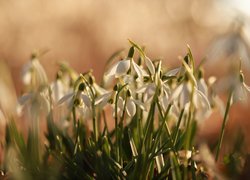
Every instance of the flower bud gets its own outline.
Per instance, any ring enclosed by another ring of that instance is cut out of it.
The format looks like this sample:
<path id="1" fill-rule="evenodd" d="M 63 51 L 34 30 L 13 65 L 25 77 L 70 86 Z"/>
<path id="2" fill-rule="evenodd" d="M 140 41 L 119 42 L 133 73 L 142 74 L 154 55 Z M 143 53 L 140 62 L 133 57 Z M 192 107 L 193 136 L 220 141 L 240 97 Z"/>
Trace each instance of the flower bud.
<path id="1" fill-rule="evenodd" d="M 95 81 L 95 78 L 93 76 L 89 76 L 89 81 L 90 85 L 93 85 Z"/>
<path id="2" fill-rule="evenodd" d="M 134 47 L 132 46 L 129 50 L 128 54 L 128 58 L 132 58 L 134 54 Z"/>
<path id="3" fill-rule="evenodd" d="M 114 91 L 118 91 L 118 85 L 116 84 L 113 88 Z"/>
<path id="4" fill-rule="evenodd" d="M 78 88 L 79 91 L 84 91 L 85 89 L 85 84 L 83 83 L 81 83 Z"/>
<path id="5" fill-rule="evenodd" d="M 127 90 L 127 96 L 130 97 L 131 97 L 131 91 L 129 90 Z"/>

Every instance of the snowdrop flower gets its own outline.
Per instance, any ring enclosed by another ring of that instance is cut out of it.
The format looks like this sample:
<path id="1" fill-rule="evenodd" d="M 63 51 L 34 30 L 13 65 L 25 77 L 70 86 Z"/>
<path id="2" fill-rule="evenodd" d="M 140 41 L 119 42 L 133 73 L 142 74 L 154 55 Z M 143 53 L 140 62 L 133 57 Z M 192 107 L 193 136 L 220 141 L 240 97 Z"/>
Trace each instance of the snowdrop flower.
<path id="1" fill-rule="evenodd" d="M 32 114 L 35 116 L 42 111 L 44 111 L 46 114 L 50 112 L 51 107 L 50 103 L 49 92 L 48 88 L 46 86 L 44 87 L 40 87 L 37 92 L 32 92 L 25 94 L 20 98 L 18 100 L 17 110 L 20 116 L 22 112 L 24 107 L 26 106 L 30 106 L 32 110 L 30 110 L 31 114 Z"/>
<path id="2" fill-rule="evenodd" d="M 208 96 L 208 87 L 203 77 L 203 71 L 199 69 L 198 71 L 198 75 L 197 86 L 198 90 L 202 92 L 205 96 Z"/>
<path id="3" fill-rule="evenodd" d="M 198 116 L 197 119 L 201 119 L 202 118 L 198 115 L 202 115 L 210 109 L 210 104 L 206 96 L 195 86 L 193 86 L 191 82 L 185 76 L 185 79 L 183 83 L 176 87 L 169 98 L 169 102 L 177 101 L 178 103 L 179 110 L 185 109 L 183 110 L 185 110 L 190 106 L 190 102 L 193 102 L 195 107 L 196 107 L 196 115 Z M 193 97 L 192 94 L 192 87 L 193 89 Z"/>
<path id="4" fill-rule="evenodd" d="M 83 93 L 85 91 L 86 87 L 85 83 L 80 83 L 77 90 L 68 94 L 64 96 L 59 100 L 58 105 L 60 105 L 66 102 L 66 101 L 70 101 L 68 103 L 69 109 L 72 109 L 74 105 L 76 107 L 88 108 L 90 110 L 92 104 L 89 96 Z"/>
<path id="5" fill-rule="evenodd" d="M 112 91 L 107 91 L 105 92 L 95 99 L 95 105 L 100 105 L 98 106 L 103 107 L 108 104 L 108 103 L 113 104 L 114 100 L 115 102 L 115 97 L 117 93 L 117 84 L 113 89 Z"/>
<path id="6" fill-rule="evenodd" d="M 224 103 L 221 99 L 216 92 L 215 88 L 217 79 L 215 78 L 217 77 L 212 76 L 208 78 L 208 85 L 209 89 L 208 94 L 207 96 L 210 103 L 211 108 L 213 109 L 218 108 L 219 111 L 222 117 L 224 116 L 225 110 Z"/>
<path id="7" fill-rule="evenodd" d="M 177 101 L 180 109 L 184 109 L 187 105 L 189 105 L 191 98 L 192 84 L 187 80 L 185 80 L 185 82 L 178 84 L 180 85 L 176 87 L 173 91 L 169 98 L 169 102 Z"/>
<path id="8" fill-rule="evenodd" d="M 234 22 L 233 26 L 230 27 L 230 32 L 228 32 L 216 38 L 216 40 L 212 43 L 210 48 L 208 52 L 208 56 L 210 60 L 211 65 L 217 64 L 221 60 L 227 60 L 223 62 L 223 64 L 228 63 L 228 61 L 228 59 L 230 63 L 234 63 L 236 58 L 237 60 L 240 56 L 240 58 L 243 59 L 243 64 L 244 62 L 245 67 L 250 68 L 250 63 L 249 43 L 247 40 L 248 38 L 246 33 L 244 32 L 249 32 L 249 29 L 245 26 L 243 22 L 239 21 Z"/>
<path id="9" fill-rule="evenodd" d="M 210 103 L 208 99 L 208 87 L 203 77 L 203 72 L 200 68 L 198 71 L 197 89 L 196 87 L 195 90 L 197 92 L 194 97 L 195 99 L 196 107 L 200 107 L 198 108 L 197 108 L 195 116 L 196 116 L 196 119 L 206 119 L 210 116 L 211 112 Z M 198 97 L 199 95 L 200 97 Z M 200 98 L 200 100 L 198 99 Z"/>
<path id="10" fill-rule="evenodd" d="M 146 66 L 148 69 L 151 75 L 155 75 L 155 69 L 154 65 L 150 59 L 146 56 L 145 58 L 145 62 Z"/>
<path id="11" fill-rule="evenodd" d="M 143 101 L 148 105 L 150 105 L 153 98 L 157 90 L 159 90 L 159 95 L 158 95 L 160 103 L 161 104 L 162 104 L 164 110 L 166 110 L 166 106 L 167 106 L 170 89 L 167 85 L 167 84 L 162 81 L 161 76 L 161 60 L 159 63 L 156 70 L 152 62 L 149 58 L 146 57 L 145 62 L 145 63 L 148 68 L 150 74 L 148 75 L 149 79 L 149 83 L 143 85 L 138 89 L 135 92 L 143 94 Z"/>
<path id="12" fill-rule="evenodd" d="M 50 87 L 52 92 L 51 97 L 52 95 L 52 98 L 56 103 L 64 96 L 67 89 L 66 88 L 62 81 L 60 76 L 58 75 L 60 74 L 58 74 L 55 81 L 51 83 Z"/>
<path id="13" fill-rule="evenodd" d="M 35 57 L 33 57 L 24 67 L 22 73 L 22 80 L 25 85 L 30 86 L 32 87 L 30 88 L 37 88 L 41 85 L 46 85 L 48 81 L 47 76 L 44 69 L 37 58 Z"/>
<path id="14" fill-rule="evenodd" d="M 187 73 L 186 72 L 191 76 L 192 79 L 194 69 L 192 59 L 191 61 L 190 56 L 189 54 L 184 57 L 185 58 L 179 57 L 179 58 L 182 62 L 182 66 L 176 68 L 168 71 L 162 76 L 166 77 L 170 77 L 174 76 L 179 77 L 183 76 Z"/>
<path id="15" fill-rule="evenodd" d="M 239 78 L 239 79 L 235 85 L 234 86 L 233 98 L 235 102 L 236 101 L 239 100 L 245 103 L 247 102 L 248 97 L 248 93 L 250 93 L 250 88 L 249 86 L 245 84 L 244 80 L 244 76 L 242 71 L 240 71 Z"/>
<path id="16" fill-rule="evenodd" d="M 107 80 L 108 81 L 113 78 L 119 78 L 129 73 L 129 71 L 131 71 L 130 73 L 135 73 L 139 79 L 142 79 L 146 74 L 144 70 L 138 65 L 135 63 L 133 59 L 126 59 L 118 62 L 111 67 L 105 75 L 105 77 Z"/>
<path id="17" fill-rule="evenodd" d="M 133 98 L 130 90 L 127 90 L 127 101 L 125 104 L 125 100 L 121 97 L 119 97 L 118 102 L 118 109 L 119 107 L 118 111 L 121 112 L 124 110 L 125 107 L 126 113 L 127 113 L 129 117 L 133 117 L 136 113 L 136 105 L 143 110 L 146 111 L 146 108 L 142 102 Z"/>

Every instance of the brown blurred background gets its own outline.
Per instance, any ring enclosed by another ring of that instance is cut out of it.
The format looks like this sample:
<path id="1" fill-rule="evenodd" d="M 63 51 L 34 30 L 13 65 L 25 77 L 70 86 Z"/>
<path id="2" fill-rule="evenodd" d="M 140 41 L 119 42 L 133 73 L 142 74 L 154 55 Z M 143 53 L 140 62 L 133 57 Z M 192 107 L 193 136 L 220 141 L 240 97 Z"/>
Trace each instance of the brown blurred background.
<path id="1" fill-rule="evenodd" d="M 19 76 L 19 67 L 29 60 L 30 53 L 36 49 L 49 50 L 48 54 L 42 58 L 42 63 L 50 75 L 54 74 L 55 62 L 63 60 L 69 61 L 71 65 L 79 71 L 83 71 L 88 69 L 93 68 L 98 78 L 103 71 L 103 66 L 108 57 L 115 51 L 128 46 L 128 38 L 146 46 L 151 57 L 162 57 L 168 64 L 177 60 L 177 56 L 186 54 L 186 44 L 190 45 L 197 60 L 201 59 L 207 55 L 207 49 L 213 39 L 221 34 L 227 33 L 238 15 L 237 10 L 232 7 L 228 1 L 194 0 L 178 0 L 174 1 L 166 0 L 155 1 L 141 0 L 135 1 L 131 0 L 125 1 L 117 1 L 113 0 L 103 1 L 79 0 L 72 1 L 64 0 L 39 1 L 33 0 L 17 1 L 19 0 L 0 0 L 0 58 L 6 60 L 13 71 L 12 73 L 15 78 Z"/>
<path id="2" fill-rule="evenodd" d="M 131 0 L 122 1 L 110 0 L 103 1 L 83 0 L 52 0 L 48 1 L 36 0 L 0 0 L 0 59 L 6 61 L 10 68 L 19 96 L 20 94 L 20 71 L 22 66 L 29 61 L 30 55 L 34 50 L 49 50 L 49 52 L 41 58 L 41 62 L 52 80 L 57 69 L 56 62 L 66 61 L 79 72 L 83 72 L 92 68 L 98 81 L 103 73 L 105 62 L 113 52 L 122 48 L 129 48 L 127 39 L 131 39 L 141 45 L 145 45 L 148 56 L 152 58 L 161 58 L 165 61 L 165 65 L 170 66 L 180 63 L 177 57 L 186 53 L 186 44 L 190 45 L 196 60 L 199 61 L 206 56 L 208 60 L 205 65 L 210 74 L 220 75 L 228 71 L 228 64 L 241 56 L 245 72 L 249 74 L 249 42 L 250 36 L 248 12 L 249 3 L 245 0 L 234 1 L 230 0 L 161 0 L 156 1 L 142 0 L 135 1 Z M 242 127 L 245 133 L 250 128 L 248 106 L 240 105 L 233 109 L 229 129 L 236 125 Z M 216 133 L 220 125 L 218 118 L 210 122 L 211 125 L 204 129 L 205 133 L 210 134 Z"/>

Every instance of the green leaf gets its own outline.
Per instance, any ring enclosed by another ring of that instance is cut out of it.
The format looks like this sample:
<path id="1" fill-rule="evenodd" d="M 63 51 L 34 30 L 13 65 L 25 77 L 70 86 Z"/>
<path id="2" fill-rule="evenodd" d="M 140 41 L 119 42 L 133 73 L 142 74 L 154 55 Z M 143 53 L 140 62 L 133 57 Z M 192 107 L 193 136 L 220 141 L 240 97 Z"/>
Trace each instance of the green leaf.
<path id="1" fill-rule="evenodd" d="M 170 154 L 171 171 L 172 175 L 172 179 L 175 180 L 179 180 L 181 179 L 181 175 L 179 165 L 175 154 L 173 154 L 175 153 L 171 151 Z"/>

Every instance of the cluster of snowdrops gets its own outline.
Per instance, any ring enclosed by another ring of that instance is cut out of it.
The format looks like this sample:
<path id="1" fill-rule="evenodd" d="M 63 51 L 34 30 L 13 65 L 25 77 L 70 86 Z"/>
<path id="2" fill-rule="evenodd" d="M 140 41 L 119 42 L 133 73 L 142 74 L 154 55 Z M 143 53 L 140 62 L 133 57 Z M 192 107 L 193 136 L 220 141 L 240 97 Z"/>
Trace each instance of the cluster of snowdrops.
<path id="1" fill-rule="evenodd" d="M 229 110 L 233 102 L 239 100 L 246 100 L 250 89 L 244 82 L 244 76 L 240 66 L 227 86 L 228 96 L 228 101 L 225 105 L 216 93 L 217 82 L 215 77 L 210 77 L 205 80 L 202 62 L 196 66 L 190 49 L 185 57 L 180 57 L 180 66 L 174 69 L 164 68 L 161 60 L 151 60 L 140 46 L 130 41 L 131 46 L 126 57 L 121 60 L 117 60 L 120 55 L 116 54 L 107 62 L 106 70 L 100 83 L 97 83 L 91 71 L 79 74 L 65 64 L 61 64 L 55 80 L 49 83 L 44 69 L 39 62 L 39 56 L 34 55 L 23 69 L 22 78 L 25 85 L 26 91 L 19 99 L 17 109 L 19 115 L 29 120 L 30 129 L 27 142 L 20 140 L 21 135 L 13 122 L 7 127 L 10 149 L 18 149 L 15 154 L 18 163 L 6 163 L 6 171 L 10 171 L 13 176 L 31 179 L 36 176 L 58 179 L 140 179 L 165 178 L 180 179 L 217 177 L 222 179 L 223 175 L 216 169 L 216 161 L 218 160 Z M 219 109 L 223 122 L 214 157 L 206 145 L 195 143 L 196 129 L 213 113 L 214 109 Z M 47 128 L 45 144 L 41 141 L 39 124 L 43 119 L 47 119 Z"/>

